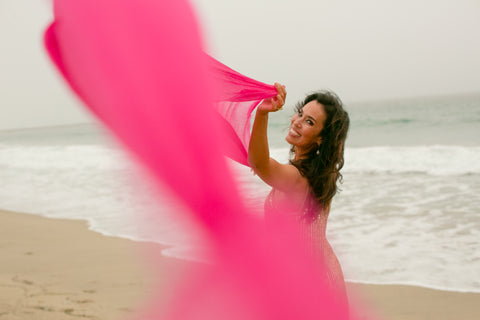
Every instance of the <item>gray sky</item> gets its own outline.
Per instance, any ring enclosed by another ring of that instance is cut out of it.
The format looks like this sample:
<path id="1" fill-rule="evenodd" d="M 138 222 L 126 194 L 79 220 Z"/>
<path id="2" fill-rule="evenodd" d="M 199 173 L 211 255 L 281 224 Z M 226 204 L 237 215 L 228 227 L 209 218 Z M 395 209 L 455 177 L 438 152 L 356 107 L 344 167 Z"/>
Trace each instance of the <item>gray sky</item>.
<path id="1" fill-rule="evenodd" d="M 379 0 L 340 0 L 332 1 L 310 0 L 191 0 L 197 7 L 209 51 L 215 56 L 231 67 L 258 80 L 271 83 L 277 81 L 286 85 L 289 93 L 287 104 L 292 104 L 306 93 L 315 89 L 326 88 L 334 90 L 347 102 L 445 94 L 480 92 L 480 0 L 405 0 L 401 1 Z M 42 48 L 42 33 L 51 18 L 48 0 L 0 0 L 0 129 L 69 124 L 91 121 L 88 113 L 82 109 L 53 70 Z"/>

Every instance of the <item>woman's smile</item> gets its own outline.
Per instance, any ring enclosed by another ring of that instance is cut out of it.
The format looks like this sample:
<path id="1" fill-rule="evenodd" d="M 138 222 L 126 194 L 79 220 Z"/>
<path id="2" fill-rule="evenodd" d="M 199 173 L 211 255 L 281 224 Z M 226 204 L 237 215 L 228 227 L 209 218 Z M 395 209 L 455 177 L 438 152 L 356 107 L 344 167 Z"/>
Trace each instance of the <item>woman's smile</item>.
<path id="1" fill-rule="evenodd" d="M 297 138 L 301 136 L 293 127 L 293 123 L 289 131 L 289 135 L 295 138 Z"/>

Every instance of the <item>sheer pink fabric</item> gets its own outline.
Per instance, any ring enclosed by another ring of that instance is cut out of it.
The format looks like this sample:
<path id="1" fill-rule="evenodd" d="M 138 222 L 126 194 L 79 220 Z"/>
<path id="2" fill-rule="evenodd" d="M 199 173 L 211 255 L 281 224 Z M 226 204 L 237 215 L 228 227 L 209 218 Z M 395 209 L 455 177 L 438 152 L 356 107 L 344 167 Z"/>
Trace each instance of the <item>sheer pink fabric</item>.
<path id="1" fill-rule="evenodd" d="M 46 32 L 45 43 L 50 56 L 70 86 L 91 110 L 158 180 L 163 180 L 189 208 L 188 214 L 207 232 L 216 246 L 217 264 L 195 276 L 181 286 L 169 312 L 163 316 L 167 319 L 227 319 L 232 320 L 281 319 L 346 319 L 345 309 L 331 298 L 321 264 L 315 263 L 299 249 L 302 245 L 301 240 L 289 224 L 279 221 L 277 231 L 282 237 L 266 234 L 260 224 L 249 215 L 224 158 L 225 153 L 245 164 L 250 113 L 259 100 L 276 94 L 273 88 L 243 76 L 213 60 L 205 59 L 198 27 L 191 8 L 185 0 L 54 0 L 55 21 Z M 158 311 L 154 304 L 144 312 L 144 319 L 158 318 Z M 215 106 L 214 99 L 221 102 Z"/>
<path id="2" fill-rule="evenodd" d="M 240 163 L 247 165 L 247 155 L 248 145 L 250 138 L 250 120 L 252 112 L 259 103 L 264 99 L 275 96 L 277 92 L 274 86 L 265 84 L 245 76 L 219 62 L 211 57 L 207 56 L 207 62 L 209 69 L 211 78 L 214 80 L 217 87 L 215 108 L 225 121 L 221 121 L 225 126 L 223 133 L 229 135 L 228 140 L 229 145 L 226 150 L 226 155 Z"/>

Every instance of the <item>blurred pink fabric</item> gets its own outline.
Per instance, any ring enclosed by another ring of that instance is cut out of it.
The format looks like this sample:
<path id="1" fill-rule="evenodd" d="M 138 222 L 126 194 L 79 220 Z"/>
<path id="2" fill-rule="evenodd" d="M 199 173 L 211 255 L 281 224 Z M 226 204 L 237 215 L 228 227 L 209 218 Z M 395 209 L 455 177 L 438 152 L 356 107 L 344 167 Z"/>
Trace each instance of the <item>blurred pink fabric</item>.
<path id="1" fill-rule="evenodd" d="M 272 319 L 346 319 L 348 313 L 344 306 L 335 302 L 325 282 L 323 265 L 313 261 L 302 252 L 302 239 L 288 222 L 279 221 L 274 233 L 267 233 L 259 221 L 250 216 L 223 155 L 227 154 L 245 165 L 249 134 L 249 117 L 254 107 L 263 99 L 276 95 L 274 87 L 252 80 L 205 56 L 199 27 L 189 3 L 184 0 L 54 0 L 55 21 L 45 33 L 45 44 L 51 58 L 72 89 L 84 103 L 158 181 L 164 181 L 187 206 L 189 212 L 177 212 L 190 215 L 209 236 L 215 245 L 217 256 L 217 264 L 185 279 L 189 281 L 181 284 L 168 312 L 162 316 L 154 303 L 144 311 L 142 319 L 209 319 L 249 320 Z"/>

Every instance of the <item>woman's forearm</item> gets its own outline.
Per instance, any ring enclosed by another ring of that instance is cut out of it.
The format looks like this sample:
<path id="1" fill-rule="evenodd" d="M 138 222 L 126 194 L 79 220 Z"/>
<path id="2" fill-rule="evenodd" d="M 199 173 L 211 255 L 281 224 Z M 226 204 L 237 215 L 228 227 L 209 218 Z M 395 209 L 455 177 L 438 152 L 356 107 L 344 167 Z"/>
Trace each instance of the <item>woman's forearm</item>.
<path id="1" fill-rule="evenodd" d="M 268 118 L 268 112 L 257 109 L 252 130 L 249 146 L 248 155 L 248 163 L 255 171 L 260 170 L 267 167 L 269 162 L 270 155 L 269 154 L 269 150 L 267 134 Z"/>
<path id="2" fill-rule="evenodd" d="M 248 156 L 248 163 L 261 178 L 265 181 L 269 179 L 269 172 L 270 158 L 267 134 L 268 116 L 269 112 L 275 112 L 281 109 L 284 104 L 286 96 L 286 92 L 285 87 L 278 83 L 274 83 L 278 93 L 275 97 L 263 100 L 261 104 L 257 108 L 256 114 L 253 126 L 249 145 Z"/>

